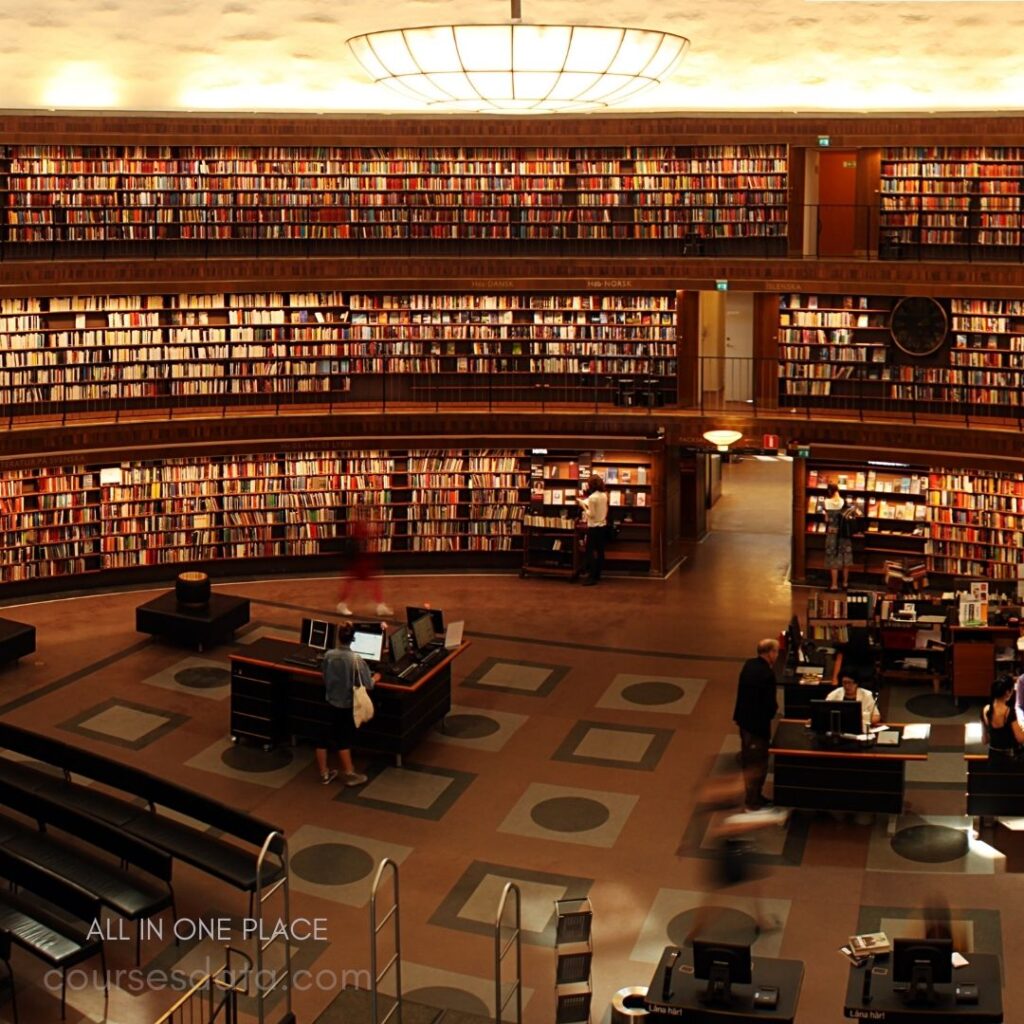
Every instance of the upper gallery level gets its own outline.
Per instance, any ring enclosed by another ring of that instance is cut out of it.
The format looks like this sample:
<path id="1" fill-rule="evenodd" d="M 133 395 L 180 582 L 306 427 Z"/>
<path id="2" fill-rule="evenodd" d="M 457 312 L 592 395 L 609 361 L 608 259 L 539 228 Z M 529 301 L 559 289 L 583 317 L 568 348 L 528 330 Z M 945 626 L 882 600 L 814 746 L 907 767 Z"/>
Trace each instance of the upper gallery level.
<path id="1" fill-rule="evenodd" d="M 280 119 L 24 116 L 0 118 L 0 258 L 54 260 L 128 257 L 367 256 L 606 258 L 784 257 L 903 261 L 1020 262 L 1024 257 L 1024 128 L 1020 118 L 725 118 L 580 118 Z"/>

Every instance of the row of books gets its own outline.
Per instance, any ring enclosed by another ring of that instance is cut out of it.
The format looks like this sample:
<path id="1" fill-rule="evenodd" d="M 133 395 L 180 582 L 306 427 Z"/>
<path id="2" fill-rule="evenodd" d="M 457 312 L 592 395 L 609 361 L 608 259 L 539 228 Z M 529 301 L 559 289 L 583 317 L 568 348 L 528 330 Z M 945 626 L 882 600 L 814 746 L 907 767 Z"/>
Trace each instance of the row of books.
<path id="1" fill-rule="evenodd" d="M 920 495 L 927 492 L 930 481 L 929 475 L 917 473 L 904 475 L 888 473 L 874 469 L 842 470 L 808 468 L 806 485 L 810 489 L 823 489 L 833 482 L 842 490 L 850 488 L 860 491 L 866 490 L 881 493 L 890 493 Z"/>

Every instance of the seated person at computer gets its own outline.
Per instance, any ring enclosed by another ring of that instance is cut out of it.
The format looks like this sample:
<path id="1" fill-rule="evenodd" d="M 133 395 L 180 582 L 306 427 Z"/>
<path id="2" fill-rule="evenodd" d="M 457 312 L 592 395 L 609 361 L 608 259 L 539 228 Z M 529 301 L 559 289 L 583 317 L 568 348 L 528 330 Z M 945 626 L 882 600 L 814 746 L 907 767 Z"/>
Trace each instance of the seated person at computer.
<path id="1" fill-rule="evenodd" d="M 1014 680 L 1009 676 L 1000 676 L 993 682 L 991 690 L 991 701 L 982 709 L 982 721 L 990 758 L 1015 758 L 1024 741 L 1024 729 L 1018 721 L 1013 707 L 1015 688 Z"/>
<path id="2" fill-rule="evenodd" d="M 344 785 L 352 787 L 364 784 L 368 776 L 355 771 L 351 751 L 356 732 L 353 714 L 353 691 L 358 684 L 371 690 L 381 676 L 372 672 L 362 657 L 350 650 L 355 631 L 351 623 L 341 623 L 337 631 L 337 646 L 325 654 L 322 665 L 326 699 L 331 711 L 332 749 L 337 750 Z M 338 770 L 328 768 L 327 747 L 316 749 L 315 753 L 321 781 L 325 786 L 338 777 Z"/>
<path id="3" fill-rule="evenodd" d="M 869 726 L 880 723 L 881 718 L 876 699 L 872 692 L 859 686 L 853 677 L 845 673 L 841 676 L 841 685 L 827 694 L 826 701 L 841 701 L 845 700 L 858 701 L 861 706 L 863 731 L 867 733 Z"/>

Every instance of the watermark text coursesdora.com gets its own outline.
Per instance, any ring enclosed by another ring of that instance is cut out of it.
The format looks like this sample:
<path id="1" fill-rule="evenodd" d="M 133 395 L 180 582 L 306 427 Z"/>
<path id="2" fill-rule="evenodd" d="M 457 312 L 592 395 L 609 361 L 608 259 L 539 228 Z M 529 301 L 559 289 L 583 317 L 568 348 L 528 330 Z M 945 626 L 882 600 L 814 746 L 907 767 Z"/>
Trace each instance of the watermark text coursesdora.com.
<path id="1" fill-rule="evenodd" d="M 166 991 L 185 992 L 211 975 L 216 975 L 224 966 L 223 961 L 213 962 L 208 960 L 204 966 L 195 966 L 190 970 L 166 970 L 141 968 L 115 969 L 105 972 L 75 968 L 67 971 L 66 984 L 68 992 L 103 991 L 105 982 L 110 987 L 131 994 Z M 336 970 L 324 969 L 297 969 L 290 973 L 290 988 L 296 992 L 316 991 L 332 993 L 351 987 L 368 989 L 372 986 L 370 972 L 365 969 Z M 265 969 L 247 975 L 243 984 L 247 984 L 249 993 L 271 990 L 280 976 L 278 971 Z M 44 986 L 51 992 L 60 992 L 62 984 L 62 972 L 53 968 L 44 974 Z"/>

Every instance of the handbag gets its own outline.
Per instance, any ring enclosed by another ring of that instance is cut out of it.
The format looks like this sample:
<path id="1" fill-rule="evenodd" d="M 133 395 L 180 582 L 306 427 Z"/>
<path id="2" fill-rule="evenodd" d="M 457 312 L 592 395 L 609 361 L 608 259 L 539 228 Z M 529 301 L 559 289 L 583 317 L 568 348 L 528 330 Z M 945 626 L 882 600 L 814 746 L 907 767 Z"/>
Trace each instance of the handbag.
<path id="1" fill-rule="evenodd" d="M 372 719 L 374 714 L 374 705 L 365 686 L 359 685 L 353 688 L 353 703 L 352 707 L 354 723 L 357 728 Z"/>

